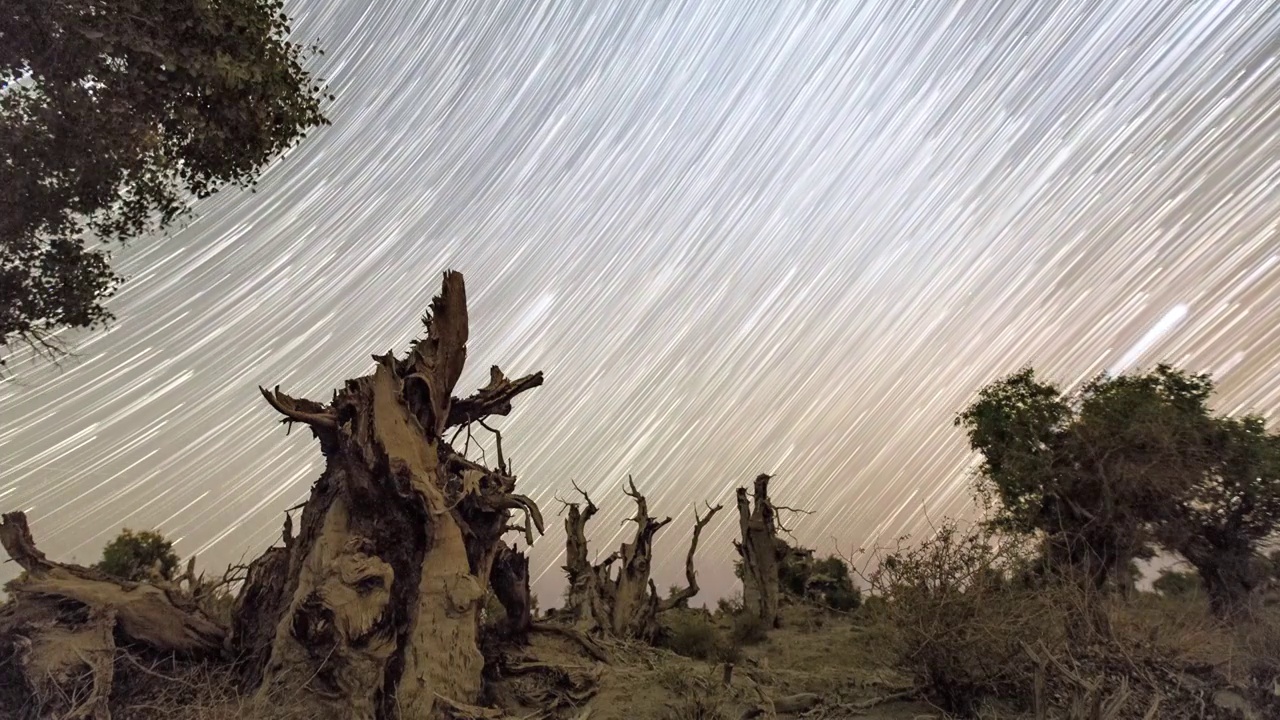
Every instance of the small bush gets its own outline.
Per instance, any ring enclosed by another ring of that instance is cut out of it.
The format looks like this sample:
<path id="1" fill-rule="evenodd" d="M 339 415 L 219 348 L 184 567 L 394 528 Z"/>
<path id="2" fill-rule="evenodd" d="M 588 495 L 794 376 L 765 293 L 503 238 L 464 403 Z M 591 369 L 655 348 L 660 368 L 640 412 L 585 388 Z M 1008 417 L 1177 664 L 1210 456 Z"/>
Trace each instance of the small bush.
<path id="1" fill-rule="evenodd" d="M 707 616 L 699 613 L 676 611 L 667 621 L 666 631 L 661 643 L 665 647 L 680 655 L 701 660 L 718 660 L 724 653 L 725 642 L 720 632 Z"/>
<path id="2" fill-rule="evenodd" d="M 743 608 L 743 601 L 740 593 L 735 593 L 734 595 L 720 598 L 717 602 L 716 614 L 723 617 L 734 616 L 742 612 Z"/>
<path id="3" fill-rule="evenodd" d="M 1049 593 L 1024 588 L 1006 579 L 1018 553 L 1010 549 L 998 550 L 994 538 L 982 531 L 963 533 L 948 523 L 932 538 L 912 548 L 887 555 L 869 579 L 876 594 L 883 598 L 874 614 L 891 629 L 899 665 L 913 677 L 930 701 L 952 714 L 971 715 L 983 699 L 991 696 L 1029 698 L 1035 669 L 1024 648 L 1042 643 L 1055 647 L 1063 625 L 1063 612 L 1052 605 Z"/>
<path id="4" fill-rule="evenodd" d="M 767 628 L 759 617 L 745 613 L 740 613 L 734 617 L 730 635 L 732 642 L 736 645 L 743 646 L 759 644 L 767 639 Z"/>
<path id="5" fill-rule="evenodd" d="M 156 577 L 168 581 L 172 580 L 181 560 L 173 551 L 171 542 L 155 531 L 143 531 L 135 532 L 127 528 L 104 547 L 102 560 L 93 567 L 112 576 L 131 581 L 145 581 Z"/>
<path id="6" fill-rule="evenodd" d="M 1202 588 L 1202 584 L 1198 576 L 1189 572 L 1181 572 L 1165 569 L 1160 572 L 1159 577 L 1153 582 L 1152 589 L 1165 597 L 1174 598 L 1186 597 L 1199 594 Z"/>
<path id="7" fill-rule="evenodd" d="M 675 698 L 667 704 L 663 716 L 665 720 L 731 720 L 724 707 L 723 688 L 703 677 L 689 673 L 683 669 L 668 668 L 660 672 L 659 684 Z"/>
<path id="8" fill-rule="evenodd" d="M 848 564 L 841 558 L 834 555 L 821 559 L 815 559 L 813 550 L 791 546 L 780 539 L 779 585 L 785 596 L 810 602 L 822 607 L 843 612 L 855 610 L 861 602 L 861 591 L 854 585 Z"/>

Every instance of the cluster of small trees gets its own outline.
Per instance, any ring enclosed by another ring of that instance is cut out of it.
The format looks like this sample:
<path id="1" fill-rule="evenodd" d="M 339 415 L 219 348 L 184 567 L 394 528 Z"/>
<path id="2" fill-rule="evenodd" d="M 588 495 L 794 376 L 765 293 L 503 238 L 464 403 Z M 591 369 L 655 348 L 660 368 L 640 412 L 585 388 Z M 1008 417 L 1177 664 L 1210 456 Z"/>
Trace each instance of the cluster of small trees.
<path id="1" fill-rule="evenodd" d="M 1215 386 L 1209 377 L 1161 365 L 1147 373 L 1099 377 L 1072 394 L 1026 369 L 983 388 L 977 399 L 955 421 L 967 431 L 971 447 L 983 456 L 978 479 L 979 493 L 991 501 L 993 527 L 1016 536 L 1037 535 L 1043 542 L 1044 567 L 1050 572 L 1071 571 L 1095 588 L 1128 586 L 1133 560 L 1152 558 L 1160 549 L 1178 554 L 1195 569 L 1215 611 L 1227 615 L 1240 609 L 1266 576 L 1261 552 L 1280 524 L 1280 438 L 1268 432 L 1261 416 L 1217 416 L 1208 407 Z"/>

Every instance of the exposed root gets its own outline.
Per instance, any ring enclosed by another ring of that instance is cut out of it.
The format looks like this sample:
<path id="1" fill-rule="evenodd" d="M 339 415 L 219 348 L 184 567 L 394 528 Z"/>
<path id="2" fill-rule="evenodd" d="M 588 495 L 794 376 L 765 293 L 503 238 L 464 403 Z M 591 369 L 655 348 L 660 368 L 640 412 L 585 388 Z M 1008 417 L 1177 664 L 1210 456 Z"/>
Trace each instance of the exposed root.
<path id="1" fill-rule="evenodd" d="M 566 638 L 575 643 L 585 651 L 594 659 L 602 663 L 609 664 L 612 660 L 606 651 L 595 641 L 585 634 L 573 628 L 557 624 L 542 622 L 544 623 L 534 623 L 531 627 L 531 631 L 557 635 Z"/>

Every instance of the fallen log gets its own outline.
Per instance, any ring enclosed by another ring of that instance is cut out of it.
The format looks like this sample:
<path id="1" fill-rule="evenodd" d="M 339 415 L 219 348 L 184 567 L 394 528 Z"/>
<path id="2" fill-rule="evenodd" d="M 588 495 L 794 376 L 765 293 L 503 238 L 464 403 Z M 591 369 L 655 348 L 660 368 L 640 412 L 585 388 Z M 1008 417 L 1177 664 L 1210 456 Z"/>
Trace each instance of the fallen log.
<path id="1" fill-rule="evenodd" d="M 14 512 L 0 517 L 0 545 L 25 572 L 6 586 L 12 600 L 0 610 L 0 657 L 12 658 L 24 688 L 6 688 L 26 696 L 24 704 L 38 710 L 39 716 L 110 720 L 109 698 L 114 684 L 114 662 L 119 644 L 146 652 L 194 659 L 222 654 L 227 629 L 203 613 L 190 599 L 172 589 L 114 578 L 94 569 L 51 561 L 37 548 L 24 513 Z"/>
<path id="2" fill-rule="evenodd" d="M 15 621 L 27 614 L 20 608 L 46 607 L 63 623 L 81 624 L 74 616 L 112 610 L 113 628 L 128 642 L 161 652 L 193 657 L 222 653 L 227 630 L 182 595 L 149 583 L 121 580 L 91 568 L 49 561 L 36 547 L 24 512 L 12 512 L 0 518 L 0 544 L 26 574 L 7 585 L 17 610 L 13 616 Z M 0 634 L 12 628 L 0 619 Z"/>

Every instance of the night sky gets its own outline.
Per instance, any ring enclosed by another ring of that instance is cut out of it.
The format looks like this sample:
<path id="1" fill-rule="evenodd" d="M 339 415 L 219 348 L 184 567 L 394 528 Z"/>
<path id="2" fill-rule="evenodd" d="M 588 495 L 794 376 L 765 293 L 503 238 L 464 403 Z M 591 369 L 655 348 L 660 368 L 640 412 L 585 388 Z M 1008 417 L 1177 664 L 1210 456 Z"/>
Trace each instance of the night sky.
<path id="1" fill-rule="evenodd" d="M 76 337 L 80 358 L 61 370 L 25 362 L 0 390 L 0 509 L 26 509 L 41 547 L 56 558 L 90 563 L 121 526 L 159 528 L 213 571 L 278 539 L 283 510 L 301 501 L 323 465 L 308 431 L 287 435 L 256 385 L 325 401 L 344 379 L 372 371 L 371 353 L 406 349 L 446 267 L 465 273 L 472 307 L 471 364 L 457 394 L 482 386 L 493 362 L 513 377 L 542 369 L 547 381 L 498 422 L 524 490 L 541 503 L 550 529 L 531 551 L 542 606 L 558 604 L 563 531 L 558 502 L 576 479 L 602 508 L 590 537 L 602 557 L 621 541 L 632 506 L 620 489 L 630 472 L 656 513 L 677 518 L 656 540 L 659 587 L 679 581 L 695 502 L 732 502 L 733 487 L 772 472 L 778 501 L 816 511 L 794 523 L 800 542 L 843 554 L 972 510 L 966 484 L 972 461 L 952 418 L 983 384 L 1030 363 L 1068 386 L 1094 374 L 1171 362 L 1219 377 L 1218 410 L 1275 415 L 1280 406 L 1280 70 L 1277 2 L 693 1 L 290 2 L 298 41 L 320 40 L 328 52 L 313 64 L 335 92 L 331 121 L 267 171 L 254 194 L 230 189 L 196 206 L 197 217 L 170 238 L 140 240 L 116 255 L 129 283 L 109 305 L 119 318 L 110 331 Z M 729 593 L 734 513 L 728 505 L 703 538 L 703 598 Z"/>

